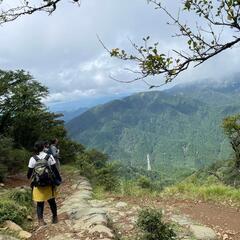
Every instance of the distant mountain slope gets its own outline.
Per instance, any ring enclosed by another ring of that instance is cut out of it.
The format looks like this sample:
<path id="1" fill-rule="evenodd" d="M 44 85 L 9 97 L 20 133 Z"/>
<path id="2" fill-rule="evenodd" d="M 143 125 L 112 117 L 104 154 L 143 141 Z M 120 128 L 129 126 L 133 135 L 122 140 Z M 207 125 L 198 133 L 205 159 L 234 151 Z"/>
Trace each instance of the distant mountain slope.
<path id="1" fill-rule="evenodd" d="M 231 91 L 221 91 L 218 89 L 201 88 L 188 85 L 187 87 L 182 88 L 176 87 L 171 90 L 164 92 L 156 91 L 136 94 L 125 98 L 121 100 L 116 100 L 103 105 L 98 106 L 87 111 L 71 121 L 66 125 L 70 136 L 74 139 L 83 143 L 90 147 L 94 147 L 102 150 L 109 154 L 112 159 L 118 160 L 136 166 L 146 166 L 146 155 L 150 154 L 152 165 L 158 168 L 165 166 L 171 167 L 177 166 L 200 167 L 216 160 L 228 157 L 230 150 L 229 144 L 220 127 L 223 117 L 240 111 L 240 104 L 237 100 L 238 93 Z"/>
<path id="2" fill-rule="evenodd" d="M 83 113 L 89 109 L 87 108 L 80 108 L 74 111 L 59 111 L 57 112 L 63 114 L 63 117 L 61 119 L 65 121 L 66 123 L 78 116 L 79 116 Z"/>

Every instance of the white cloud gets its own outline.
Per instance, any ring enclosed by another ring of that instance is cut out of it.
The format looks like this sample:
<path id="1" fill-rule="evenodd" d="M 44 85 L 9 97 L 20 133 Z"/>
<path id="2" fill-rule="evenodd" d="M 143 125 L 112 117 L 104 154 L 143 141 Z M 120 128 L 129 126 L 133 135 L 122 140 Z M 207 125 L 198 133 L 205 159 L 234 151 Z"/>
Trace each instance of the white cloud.
<path id="1" fill-rule="evenodd" d="M 45 102 L 67 101 L 95 96 L 103 96 L 143 90 L 148 90 L 144 83 L 122 84 L 110 79 L 109 74 L 121 80 L 128 80 L 134 78 L 133 74 L 122 70 L 127 67 L 125 62 L 115 60 L 110 58 L 97 39 L 96 34 L 100 35 L 105 44 L 110 48 L 118 47 L 132 50 L 128 38 L 141 44 L 141 38 L 148 35 L 152 36 L 152 42 L 160 40 L 160 47 L 167 52 L 174 48 L 182 48 L 184 42 L 178 38 L 171 38 L 175 29 L 165 24 L 167 20 L 166 16 L 162 15 L 144 0 L 123 0 L 119 1 L 105 0 L 95 0 L 89 1 L 83 0 L 80 8 L 74 6 L 67 1 L 63 2 L 55 13 L 51 16 L 42 13 L 24 17 L 14 22 L 5 25 L 1 28 L 0 49 L 0 66 L 5 69 L 25 69 L 31 72 L 36 78 L 49 87 L 51 95 Z M 191 68 L 176 80 L 182 82 L 202 78 L 217 78 L 238 71 L 240 50 L 236 48 L 225 53 L 197 68 Z M 167 1 L 172 10 L 177 10 L 176 1 Z M 156 77 L 151 81 L 162 81 L 161 77 Z M 127 66 L 134 70 L 133 65 Z"/>

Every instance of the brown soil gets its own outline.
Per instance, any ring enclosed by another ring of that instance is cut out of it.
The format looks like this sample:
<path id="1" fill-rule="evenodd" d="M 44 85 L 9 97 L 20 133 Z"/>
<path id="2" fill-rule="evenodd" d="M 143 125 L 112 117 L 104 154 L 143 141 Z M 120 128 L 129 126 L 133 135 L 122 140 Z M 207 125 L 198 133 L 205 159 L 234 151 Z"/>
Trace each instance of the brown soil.
<path id="1" fill-rule="evenodd" d="M 232 207 L 219 204 L 212 202 L 194 201 L 190 200 L 168 199 L 156 199 L 154 200 L 146 198 L 141 198 L 141 199 L 129 197 L 117 197 L 117 201 L 124 201 L 130 204 L 139 206 L 142 208 L 152 206 L 150 207 L 160 208 L 164 209 L 167 216 L 174 214 L 185 215 L 191 218 L 195 222 L 209 227 L 215 230 L 215 232 L 219 235 L 221 240 L 224 234 L 228 234 L 228 240 L 240 240 L 240 214 L 239 209 Z"/>

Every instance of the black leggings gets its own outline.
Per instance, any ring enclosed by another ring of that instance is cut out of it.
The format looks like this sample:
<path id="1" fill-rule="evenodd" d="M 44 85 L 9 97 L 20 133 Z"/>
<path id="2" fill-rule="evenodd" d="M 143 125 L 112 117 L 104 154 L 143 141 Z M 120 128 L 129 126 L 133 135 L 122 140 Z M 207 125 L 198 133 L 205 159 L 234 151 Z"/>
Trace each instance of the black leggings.
<path id="1" fill-rule="evenodd" d="M 56 203 L 55 198 L 51 198 L 53 199 L 49 199 L 48 201 L 53 217 L 56 217 L 57 215 L 57 207 Z M 43 219 L 44 206 L 44 202 L 37 202 L 37 213 L 38 219 Z"/>

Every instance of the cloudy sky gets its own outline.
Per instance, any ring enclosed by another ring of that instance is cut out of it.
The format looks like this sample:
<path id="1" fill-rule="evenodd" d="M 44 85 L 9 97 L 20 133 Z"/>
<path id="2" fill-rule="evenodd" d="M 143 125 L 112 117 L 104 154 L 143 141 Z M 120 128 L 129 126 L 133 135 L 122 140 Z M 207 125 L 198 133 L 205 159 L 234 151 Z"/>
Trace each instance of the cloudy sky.
<path id="1" fill-rule="evenodd" d="M 44 13 L 38 13 L 34 15 L 24 17 L 16 21 L 6 24 L 0 28 L 0 65 L 2 69 L 24 69 L 33 74 L 35 78 L 50 88 L 50 97 L 45 101 L 49 104 L 78 100 L 82 100 L 82 106 L 87 105 L 88 100 L 97 97 L 116 96 L 132 92 L 148 90 L 146 85 L 142 83 L 126 84 L 119 83 L 110 79 L 108 75 L 113 75 L 123 80 L 128 80 L 134 78 L 132 74 L 124 71 L 124 63 L 110 58 L 97 39 L 97 33 L 109 48 L 119 47 L 126 49 L 130 49 L 129 39 L 140 44 L 143 37 L 150 35 L 153 42 L 159 41 L 161 49 L 168 51 L 174 48 L 182 49 L 183 41 L 171 37 L 176 29 L 172 26 L 165 25 L 168 19 L 145 0 L 82 0 L 81 7 L 77 7 L 67 0 L 63 0 L 56 12 L 49 17 Z M 179 77 L 175 82 L 183 82 L 209 78 L 220 79 L 239 71 L 239 64 L 240 48 L 235 48 L 220 55 L 196 69 L 191 69 Z M 167 3 L 170 10 L 178 11 L 178 0 L 172 0 Z M 186 20 L 191 22 L 199 21 L 190 17 Z M 153 81 L 163 81 L 160 77 Z"/>

